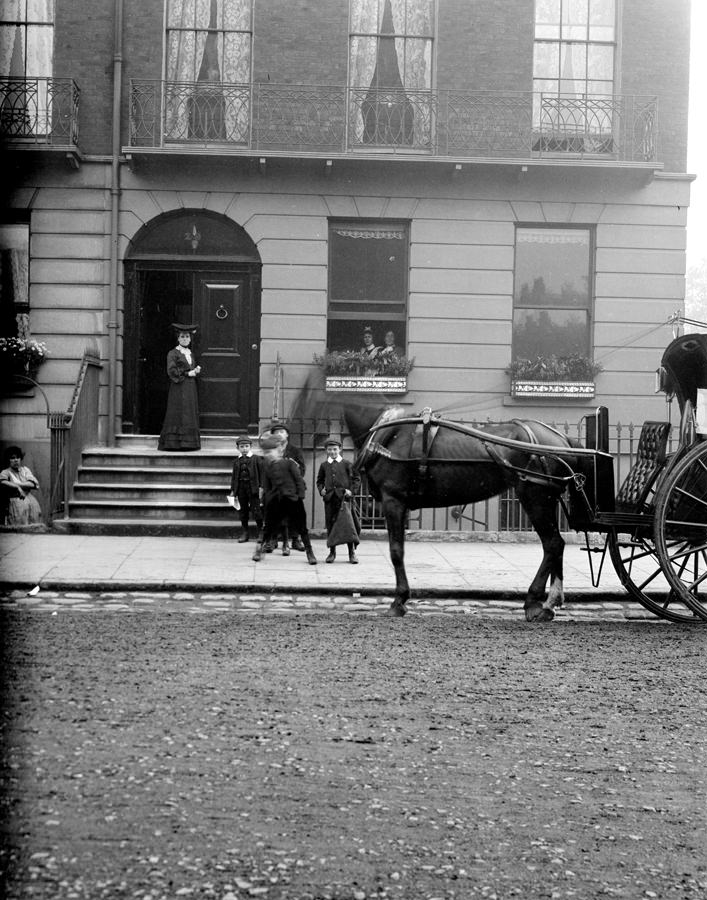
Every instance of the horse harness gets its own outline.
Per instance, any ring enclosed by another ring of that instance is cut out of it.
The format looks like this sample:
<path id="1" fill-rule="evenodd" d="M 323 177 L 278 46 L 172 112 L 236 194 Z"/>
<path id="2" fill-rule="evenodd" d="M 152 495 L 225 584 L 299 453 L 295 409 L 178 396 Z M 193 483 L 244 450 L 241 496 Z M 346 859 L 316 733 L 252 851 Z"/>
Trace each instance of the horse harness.
<path id="1" fill-rule="evenodd" d="M 440 428 L 452 426 L 444 420 L 434 417 L 430 407 L 425 407 L 422 411 L 414 432 L 410 455 L 406 457 L 395 453 L 374 439 L 377 430 L 396 425 L 395 419 L 385 418 L 374 424 L 370 430 L 370 437 L 364 447 L 364 451 L 358 465 L 363 468 L 364 458 L 368 455 L 380 455 L 388 459 L 403 462 L 417 462 L 420 485 L 429 475 L 429 462 L 448 462 L 441 458 L 429 457 Z M 578 477 L 566 462 L 556 457 L 568 470 L 569 475 L 554 475 L 550 473 L 547 456 L 543 453 L 530 453 L 529 463 L 535 460 L 541 467 L 541 471 L 514 464 L 502 455 L 491 436 L 487 439 L 475 435 L 492 461 L 508 473 L 513 481 L 525 481 L 550 487 L 566 486 L 567 482 Z M 530 445 L 538 445 L 539 441 L 531 428 L 522 420 L 514 419 L 511 421 L 523 430 Z M 455 459 L 451 462 L 478 462 L 478 460 Z M 553 428 L 545 426 L 564 440 L 564 436 Z M 419 445 L 419 456 L 413 456 L 413 452 Z"/>

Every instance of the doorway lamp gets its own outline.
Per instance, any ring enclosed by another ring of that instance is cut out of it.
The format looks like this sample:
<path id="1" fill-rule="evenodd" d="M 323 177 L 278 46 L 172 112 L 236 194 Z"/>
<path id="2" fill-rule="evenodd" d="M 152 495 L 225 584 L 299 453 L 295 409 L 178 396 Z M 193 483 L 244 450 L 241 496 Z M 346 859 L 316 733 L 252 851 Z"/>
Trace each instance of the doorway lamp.
<path id="1" fill-rule="evenodd" d="M 184 240 L 190 243 L 192 251 L 196 252 L 200 243 L 202 235 L 198 230 L 196 224 L 193 224 L 191 230 L 184 235 Z"/>

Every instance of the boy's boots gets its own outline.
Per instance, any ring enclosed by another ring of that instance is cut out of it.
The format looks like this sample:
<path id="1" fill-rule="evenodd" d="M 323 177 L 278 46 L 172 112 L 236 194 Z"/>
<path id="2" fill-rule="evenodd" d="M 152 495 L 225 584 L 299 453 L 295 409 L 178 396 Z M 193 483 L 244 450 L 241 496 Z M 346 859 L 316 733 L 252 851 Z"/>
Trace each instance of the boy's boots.
<path id="1" fill-rule="evenodd" d="M 259 542 L 256 546 L 255 552 L 253 553 L 252 560 L 258 562 L 262 560 L 263 546 L 262 542 Z"/>

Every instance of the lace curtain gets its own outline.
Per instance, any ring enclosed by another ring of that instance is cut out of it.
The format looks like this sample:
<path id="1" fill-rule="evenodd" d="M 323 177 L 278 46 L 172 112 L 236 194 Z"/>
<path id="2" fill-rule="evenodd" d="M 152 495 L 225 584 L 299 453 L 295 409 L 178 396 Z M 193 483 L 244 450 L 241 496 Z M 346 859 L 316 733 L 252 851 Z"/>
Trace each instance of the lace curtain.
<path id="1" fill-rule="evenodd" d="M 165 111 L 165 133 L 173 140 L 185 139 L 189 136 L 190 104 L 201 71 L 209 36 L 214 35 L 221 84 L 249 85 L 251 76 L 251 0 L 169 0 L 167 16 L 167 37 Z M 247 132 L 249 118 L 248 103 L 238 101 L 239 94 L 229 94 L 229 102 L 223 102 L 223 114 L 225 125 L 225 137 L 235 140 Z"/>
<path id="2" fill-rule="evenodd" d="M 399 70 L 404 88 L 412 92 L 431 91 L 432 55 L 433 0 L 351 0 L 350 86 L 358 90 L 369 89 L 376 66 L 380 32 L 386 2 L 390 2 L 394 33 L 406 37 L 396 37 L 394 41 Z M 420 146 L 428 139 L 430 126 L 429 107 L 423 103 L 416 103 L 414 122 L 415 145 Z M 361 142 L 364 131 L 364 120 L 359 99 L 357 97 L 353 123 L 356 141 Z M 427 115 L 422 114 L 424 109 L 428 110 Z"/>

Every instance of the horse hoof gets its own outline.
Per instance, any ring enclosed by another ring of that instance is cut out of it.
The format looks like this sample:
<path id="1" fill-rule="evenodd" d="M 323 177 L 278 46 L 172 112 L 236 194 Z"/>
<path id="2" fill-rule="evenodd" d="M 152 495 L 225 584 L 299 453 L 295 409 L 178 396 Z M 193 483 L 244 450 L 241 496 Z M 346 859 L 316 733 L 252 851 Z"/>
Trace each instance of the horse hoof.
<path id="1" fill-rule="evenodd" d="M 406 610 L 404 606 L 394 603 L 384 612 L 384 615 L 391 617 L 402 617 L 406 614 Z"/>
<path id="2" fill-rule="evenodd" d="M 539 603 L 534 603 L 526 607 L 525 614 L 526 620 L 530 623 L 542 623 L 552 621 L 554 618 L 554 614 L 553 610 L 546 607 Z"/>

